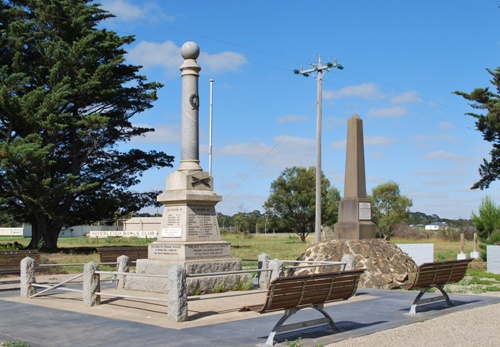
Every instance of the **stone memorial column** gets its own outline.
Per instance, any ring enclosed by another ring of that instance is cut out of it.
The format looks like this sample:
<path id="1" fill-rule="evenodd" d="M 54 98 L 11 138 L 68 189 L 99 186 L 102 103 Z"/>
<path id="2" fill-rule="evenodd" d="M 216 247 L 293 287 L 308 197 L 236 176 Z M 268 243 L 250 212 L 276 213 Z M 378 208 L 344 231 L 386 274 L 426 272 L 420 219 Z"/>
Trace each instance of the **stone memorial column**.
<path id="1" fill-rule="evenodd" d="M 376 234 L 375 224 L 372 222 L 371 207 L 371 202 L 366 195 L 366 187 L 364 155 L 363 127 L 361 118 L 355 113 L 348 121 L 345 174 L 344 187 L 344 196 L 339 203 L 339 210 L 338 221 L 334 226 L 334 239 L 343 239 L 358 240 L 362 239 L 375 238 Z"/>
<path id="2" fill-rule="evenodd" d="M 201 69 L 196 60 L 199 56 L 200 52 L 199 46 L 195 43 L 191 41 L 184 43 L 181 49 L 181 54 L 185 61 L 180 68 L 182 77 L 182 87 L 181 132 L 181 157 L 179 171 L 203 171 L 199 164 L 199 103 L 198 84 L 199 72 Z"/>
<path id="3" fill-rule="evenodd" d="M 180 67 L 182 79 L 182 123 L 181 156 L 179 168 L 168 176 L 166 182 L 166 191 L 156 198 L 164 205 L 160 234 L 156 242 L 151 243 L 148 247 L 148 259 L 138 259 L 137 264 L 137 273 L 160 274 L 166 274 L 172 266 L 181 266 L 189 273 L 204 273 L 241 270 L 241 259 L 230 258 L 230 243 L 221 240 L 215 206 L 223 198 L 213 191 L 213 179 L 208 172 L 203 171 L 199 163 L 199 126 L 198 121 L 199 111 L 198 78 L 201 69 L 196 60 L 199 56 L 200 50 L 196 43 L 189 41 L 182 46 L 181 51 L 184 62 Z M 127 279 L 127 286 L 133 289 L 155 291 L 162 292 L 168 283 L 154 282 L 146 277 L 137 279 Z M 188 286 L 192 279 L 188 279 Z"/>

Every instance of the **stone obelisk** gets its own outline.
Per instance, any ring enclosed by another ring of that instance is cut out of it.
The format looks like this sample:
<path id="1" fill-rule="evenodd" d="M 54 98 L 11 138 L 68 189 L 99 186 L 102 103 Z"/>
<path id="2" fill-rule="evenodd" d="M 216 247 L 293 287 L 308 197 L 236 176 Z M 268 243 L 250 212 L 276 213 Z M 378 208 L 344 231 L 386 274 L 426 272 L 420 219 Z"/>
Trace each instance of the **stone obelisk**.
<path id="1" fill-rule="evenodd" d="M 346 239 L 355 240 L 371 238 L 375 238 L 376 234 L 375 224 L 372 221 L 371 206 L 371 202 L 366 195 L 366 187 L 363 134 L 363 126 L 361 118 L 355 113 L 348 121 L 346 153 L 346 160 L 344 186 L 344 195 L 339 204 L 339 210 L 338 221 L 334 226 L 334 239 Z"/>
<path id="2" fill-rule="evenodd" d="M 184 62 L 180 67 L 182 78 L 181 152 L 180 165 L 178 169 L 167 177 L 165 192 L 158 196 L 157 200 L 164 205 L 160 234 L 156 242 L 150 244 L 148 250 L 148 259 L 141 259 L 137 261 L 137 273 L 164 274 L 174 264 L 181 264 L 186 270 L 188 274 L 197 273 L 206 273 L 236 270 L 241 270 L 241 259 L 230 258 L 230 243 L 221 240 L 215 208 L 216 204 L 221 201 L 222 197 L 213 191 L 213 179 L 208 172 L 203 171 L 199 163 L 199 110 L 198 79 L 201 68 L 196 61 L 200 52 L 199 46 L 195 42 L 189 41 L 182 46 L 181 51 Z M 203 285 L 199 280 L 194 286 L 198 288 Z M 147 280 L 141 280 L 141 287 L 145 287 Z M 158 291 L 150 288 L 142 288 L 146 290 Z"/>

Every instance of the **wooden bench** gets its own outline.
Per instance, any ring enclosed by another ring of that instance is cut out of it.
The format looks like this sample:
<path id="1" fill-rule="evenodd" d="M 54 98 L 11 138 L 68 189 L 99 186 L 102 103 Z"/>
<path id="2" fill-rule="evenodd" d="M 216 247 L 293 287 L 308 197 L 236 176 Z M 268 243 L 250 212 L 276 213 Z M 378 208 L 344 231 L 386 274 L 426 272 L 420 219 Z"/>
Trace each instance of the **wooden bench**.
<path id="1" fill-rule="evenodd" d="M 261 305 L 246 306 L 240 309 L 240 311 L 246 311 L 251 310 L 260 313 L 266 313 L 272 311 L 285 310 L 284 315 L 273 328 L 266 342 L 265 346 L 273 346 L 275 335 L 280 332 L 294 330 L 301 328 L 326 324 L 329 324 L 333 331 L 341 331 L 335 325 L 333 320 L 327 312 L 323 310 L 324 304 L 330 302 L 341 300 L 346 300 L 354 295 L 356 292 L 360 276 L 365 270 L 348 270 L 350 271 L 334 272 L 288 277 L 278 277 L 271 281 L 268 288 L 265 303 Z M 284 324 L 289 318 L 303 308 L 313 308 L 322 314 L 324 318 L 317 319 L 285 325 Z"/>
<path id="2" fill-rule="evenodd" d="M 31 257 L 35 262 L 35 266 L 40 265 L 40 253 L 36 250 L 10 250 L 6 251 L 0 251 L 0 274 L 20 274 L 20 262 L 26 257 Z"/>
<path id="3" fill-rule="evenodd" d="M 139 259 L 148 259 L 148 246 L 132 246 L 130 247 L 103 247 L 97 248 L 100 258 L 100 263 L 116 263 L 118 256 L 125 255 L 129 258 L 130 262 L 135 262 Z"/>
<path id="4" fill-rule="evenodd" d="M 453 305 L 448 295 L 444 289 L 444 285 L 457 282 L 463 279 L 466 273 L 469 263 L 474 259 L 463 259 L 461 260 L 454 260 L 429 263 L 425 263 L 419 266 L 412 283 L 407 289 L 409 290 L 417 288 L 420 288 L 420 292 L 415 299 L 409 311 L 410 314 L 416 314 L 416 307 L 419 305 L 437 301 L 446 300 L 448 306 L 453 306 Z M 431 288 L 437 288 L 443 295 L 422 299 L 423 295 Z"/>

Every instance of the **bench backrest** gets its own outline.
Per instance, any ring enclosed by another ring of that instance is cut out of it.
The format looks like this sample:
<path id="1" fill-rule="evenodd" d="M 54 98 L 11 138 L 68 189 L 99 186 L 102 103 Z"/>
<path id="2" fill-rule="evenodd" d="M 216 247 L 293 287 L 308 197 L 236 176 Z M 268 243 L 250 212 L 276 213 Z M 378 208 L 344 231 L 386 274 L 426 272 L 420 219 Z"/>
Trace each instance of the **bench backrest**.
<path id="1" fill-rule="evenodd" d="M 460 260 L 453 260 L 431 263 L 425 263 L 420 265 L 417 270 L 414 280 L 409 289 L 416 288 L 423 288 L 431 286 L 442 285 L 449 283 L 459 282 L 465 276 L 469 263 L 474 259 L 462 259 Z"/>
<path id="2" fill-rule="evenodd" d="M 103 247 L 97 248 L 100 258 L 100 262 L 116 262 L 117 258 L 122 255 L 126 255 L 131 261 L 135 261 L 138 259 L 148 259 L 148 246 L 137 246 L 135 247 Z"/>
<path id="3" fill-rule="evenodd" d="M 30 257 L 34 260 L 36 265 L 40 264 L 40 253 L 36 250 L 15 250 L 17 251 L 11 250 L 13 251 L 0 251 L 0 270 L 4 269 L 8 270 L 15 271 L 15 272 L 20 271 L 20 262 L 26 257 Z"/>
<path id="4" fill-rule="evenodd" d="M 266 302 L 261 310 L 262 313 L 267 311 L 278 310 L 295 307 L 300 307 L 340 300 L 346 300 L 355 294 L 360 276 L 365 270 L 351 270 L 347 271 L 288 277 L 280 277 L 271 281 L 266 297 Z"/>

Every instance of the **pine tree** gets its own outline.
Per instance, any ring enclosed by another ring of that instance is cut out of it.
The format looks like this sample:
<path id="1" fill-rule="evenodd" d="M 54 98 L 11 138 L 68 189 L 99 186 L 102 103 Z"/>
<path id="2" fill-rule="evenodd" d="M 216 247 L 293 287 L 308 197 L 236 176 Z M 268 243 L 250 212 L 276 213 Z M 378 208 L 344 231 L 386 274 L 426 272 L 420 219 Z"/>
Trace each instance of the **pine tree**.
<path id="1" fill-rule="evenodd" d="M 126 152 L 118 151 L 117 145 L 155 129 L 132 126 L 131 117 L 152 107 L 161 84 L 147 81 L 146 77 L 138 74 L 141 67 L 125 64 L 124 47 L 135 40 L 132 36 L 120 37 L 114 32 L 98 27 L 98 23 L 113 16 L 88 0 L 2 0 L 0 12 L 0 208 L 12 214 L 15 218 L 32 224 L 32 239 L 29 247 L 57 248 L 57 240 L 61 227 L 110 218 L 118 211 L 136 211 L 152 202 L 158 192 L 137 193 L 129 189 L 139 182 L 143 172 L 151 168 L 171 166 L 173 158 L 162 152 L 133 149 Z"/>
<path id="2" fill-rule="evenodd" d="M 459 95 L 472 102 L 470 107 L 483 111 L 487 114 L 481 113 L 465 113 L 468 115 L 476 118 L 476 129 L 482 133 L 484 140 L 491 142 L 493 147 L 490 152 L 491 158 L 489 161 L 485 159 L 478 169 L 481 179 L 472 186 L 472 189 L 487 189 L 489 185 L 500 177 L 500 66 L 495 71 L 488 69 L 487 70 L 493 77 L 491 83 L 496 91 L 490 91 L 489 87 L 483 88 L 477 88 L 470 93 L 456 91 L 455 94 Z"/>

